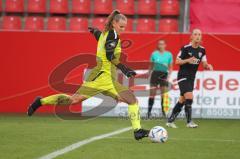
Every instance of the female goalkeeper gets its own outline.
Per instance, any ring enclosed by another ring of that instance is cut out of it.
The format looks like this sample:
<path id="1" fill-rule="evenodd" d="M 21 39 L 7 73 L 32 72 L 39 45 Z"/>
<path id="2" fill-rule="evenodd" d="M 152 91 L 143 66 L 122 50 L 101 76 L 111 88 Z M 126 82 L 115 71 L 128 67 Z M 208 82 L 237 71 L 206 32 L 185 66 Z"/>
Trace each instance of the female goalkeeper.
<path id="1" fill-rule="evenodd" d="M 128 78 L 130 78 L 136 75 L 136 72 L 119 62 L 121 51 L 121 42 L 118 36 L 125 30 L 127 23 L 127 18 L 117 10 L 114 10 L 108 17 L 105 26 L 104 30 L 102 32 L 96 28 L 89 28 L 89 30 L 94 36 L 98 42 L 97 47 L 97 65 L 92 71 L 89 76 L 87 80 L 79 89 L 75 94 L 71 96 L 66 94 L 58 94 L 49 96 L 44 98 L 38 97 L 33 102 L 29 107 L 27 113 L 30 117 L 39 107 L 49 105 L 60 105 L 67 106 L 80 103 L 85 100 L 100 93 L 111 97 L 119 101 L 122 101 L 128 104 L 128 114 L 130 118 L 132 126 L 134 130 L 134 136 L 136 140 L 138 140 L 148 136 L 149 131 L 141 128 L 140 122 L 139 107 L 136 98 L 132 92 L 127 88 L 118 83 L 116 79 L 116 68 L 120 69 Z"/>

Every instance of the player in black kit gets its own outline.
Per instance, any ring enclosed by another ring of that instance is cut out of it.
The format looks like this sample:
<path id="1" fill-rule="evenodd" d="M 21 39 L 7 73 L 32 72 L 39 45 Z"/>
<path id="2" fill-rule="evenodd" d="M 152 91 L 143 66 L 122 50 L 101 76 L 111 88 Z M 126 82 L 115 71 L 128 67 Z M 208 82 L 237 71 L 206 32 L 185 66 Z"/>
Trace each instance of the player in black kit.
<path id="1" fill-rule="evenodd" d="M 187 120 L 187 127 L 191 128 L 195 128 L 199 126 L 193 122 L 192 119 L 192 112 L 193 94 L 194 82 L 196 73 L 200 64 L 202 61 L 204 69 L 213 70 L 213 69 L 212 65 L 208 64 L 205 51 L 205 48 L 200 45 L 202 39 L 202 35 L 201 30 L 195 28 L 192 32 L 191 39 L 191 43 L 182 47 L 176 59 L 176 64 L 180 66 L 177 79 L 178 79 L 178 83 L 180 91 L 180 97 L 178 101 L 173 109 L 171 116 L 168 118 L 168 122 L 165 124 L 169 127 L 173 128 L 177 128 L 177 127 L 174 123 L 174 121 L 178 115 L 181 111 L 184 105 L 185 105 L 185 112 Z"/>

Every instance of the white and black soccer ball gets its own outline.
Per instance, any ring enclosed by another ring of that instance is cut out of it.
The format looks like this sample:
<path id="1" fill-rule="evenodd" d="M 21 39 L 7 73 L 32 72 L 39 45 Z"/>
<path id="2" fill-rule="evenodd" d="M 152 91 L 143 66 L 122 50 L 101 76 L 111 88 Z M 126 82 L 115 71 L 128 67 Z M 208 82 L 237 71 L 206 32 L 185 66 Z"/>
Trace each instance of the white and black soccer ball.
<path id="1" fill-rule="evenodd" d="M 168 133 L 166 129 L 161 126 L 156 126 L 152 128 L 149 133 L 149 137 L 152 142 L 163 143 L 165 143 L 167 141 L 168 137 Z"/>

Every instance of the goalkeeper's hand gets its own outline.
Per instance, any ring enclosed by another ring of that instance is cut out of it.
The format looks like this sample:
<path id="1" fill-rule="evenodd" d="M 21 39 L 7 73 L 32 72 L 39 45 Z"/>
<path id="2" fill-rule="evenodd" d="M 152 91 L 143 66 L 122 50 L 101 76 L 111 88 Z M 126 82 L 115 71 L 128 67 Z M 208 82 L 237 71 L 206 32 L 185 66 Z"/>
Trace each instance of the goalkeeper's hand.
<path id="1" fill-rule="evenodd" d="M 98 28 L 92 27 L 88 27 L 89 32 L 93 34 L 94 34 L 94 32 L 98 30 Z"/>
<path id="2" fill-rule="evenodd" d="M 120 63 L 115 66 L 120 69 L 123 73 L 125 75 L 129 78 L 130 78 L 136 75 L 136 72 L 135 71 Z"/>

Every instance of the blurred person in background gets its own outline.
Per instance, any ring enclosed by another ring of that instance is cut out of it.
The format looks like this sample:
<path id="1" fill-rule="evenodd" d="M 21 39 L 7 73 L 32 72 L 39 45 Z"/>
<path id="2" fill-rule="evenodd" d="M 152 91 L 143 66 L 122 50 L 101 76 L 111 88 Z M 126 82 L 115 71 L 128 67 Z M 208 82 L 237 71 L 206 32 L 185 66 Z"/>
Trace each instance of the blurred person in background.
<path id="1" fill-rule="evenodd" d="M 161 96 L 161 106 L 162 116 L 166 118 L 166 112 L 170 104 L 170 102 L 168 94 L 168 81 L 170 76 L 172 72 L 172 64 L 173 60 L 172 53 L 168 51 L 166 51 L 166 41 L 162 39 L 158 41 L 157 48 L 152 54 L 150 58 L 150 75 L 151 73 L 150 82 L 150 94 L 148 102 L 148 110 L 147 117 L 150 118 L 151 116 L 152 107 L 153 107 L 156 94 L 157 91 L 160 86 Z"/>
<path id="2" fill-rule="evenodd" d="M 173 109 L 171 116 L 168 118 L 168 122 L 165 124 L 169 127 L 173 128 L 177 128 L 177 127 L 174 123 L 175 120 L 178 115 L 181 111 L 183 107 L 184 105 L 185 107 L 185 113 L 187 120 L 187 125 L 185 125 L 189 128 L 194 128 L 198 127 L 198 125 L 192 121 L 192 113 L 193 93 L 195 76 L 197 72 L 200 63 L 202 63 L 204 68 L 205 69 L 209 70 L 213 70 L 213 69 L 212 65 L 207 62 L 206 52 L 204 47 L 200 45 L 202 41 L 202 34 L 201 30 L 197 29 L 192 30 L 191 38 L 190 36 L 191 41 L 190 43 L 182 47 L 176 58 L 176 64 L 180 66 L 178 73 L 177 79 L 180 91 L 180 96 L 178 101 Z"/>

